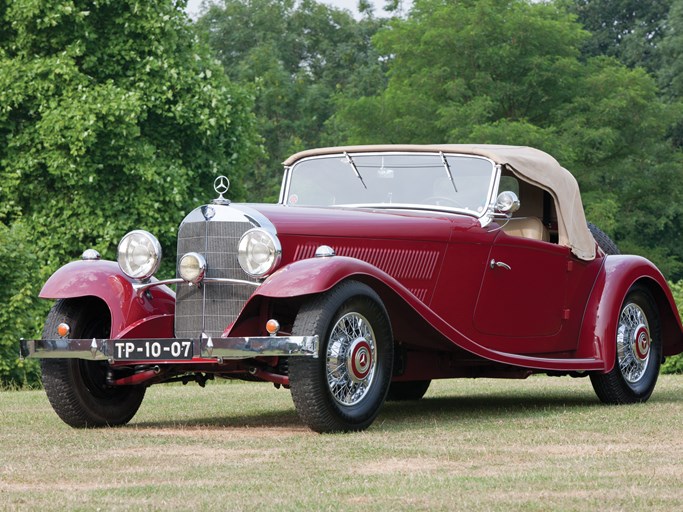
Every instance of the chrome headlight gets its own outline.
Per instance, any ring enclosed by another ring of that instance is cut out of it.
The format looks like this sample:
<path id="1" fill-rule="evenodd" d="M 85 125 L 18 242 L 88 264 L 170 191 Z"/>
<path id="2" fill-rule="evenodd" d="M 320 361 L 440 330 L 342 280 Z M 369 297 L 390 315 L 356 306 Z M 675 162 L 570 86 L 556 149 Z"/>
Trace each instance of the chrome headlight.
<path id="1" fill-rule="evenodd" d="M 252 277 L 260 277 L 269 273 L 279 264 L 281 256 L 281 246 L 277 237 L 260 228 L 255 228 L 245 232 L 240 241 L 238 247 L 238 260 L 243 270 Z"/>
<path id="2" fill-rule="evenodd" d="M 162 251 L 159 241 L 150 233 L 143 230 L 135 230 L 125 235 L 119 243 L 117 260 L 122 271 L 128 276 L 134 279 L 146 280 L 154 274 L 158 269 L 161 262 Z"/>
<path id="3" fill-rule="evenodd" d="M 195 252 L 191 252 L 181 256 L 178 266 L 178 273 L 183 280 L 189 283 L 198 284 L 203 280 L 207 267 L 205 258 L 202 255 Z"/>

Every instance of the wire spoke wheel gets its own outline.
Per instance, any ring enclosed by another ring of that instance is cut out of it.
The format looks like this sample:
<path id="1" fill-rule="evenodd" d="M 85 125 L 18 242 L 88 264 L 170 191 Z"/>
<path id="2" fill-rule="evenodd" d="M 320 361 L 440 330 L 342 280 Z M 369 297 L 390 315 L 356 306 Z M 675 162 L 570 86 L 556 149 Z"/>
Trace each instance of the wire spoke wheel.
<path id="1" fill-rule="evenodd" d="M 326 366 L 327 382 L 332 396 L 340 405 L 349 406 L 357 404 L 365 397 L 373 382 L 377 361 L 374 333 L 370 324 L 364 316 L 354 312 L 345 315 L 339 319 L 332 329 L 329 340 L 326 358 Z"/>
<path id="2" fill-rule="evenodd" d="M 617 334 L 617 359 L 620 371 L 626 381 L 633 383 L 638 382 L 644 375 L 649 362 L 651 341 L 649 325 L 645 313 L 637 304 L 629 303 L 623 309 L 620 316 Z"/>
<path id="3" fill-rule="evenodd" d="M 651 293 L 645 287 L 634 285 L 624 300 L 617 320 L 614 367 L 607 373 L 591 373 L 591 382 L 596 393 L 602 402 L 610 404 L 623 404 L 641 402 L 648 400 L 656 384 L 662 357 L 661 329 L 658 311 Z"/>
<path id="4" fill-rule="evenodd" d="M 320 346 L 318 358 L 291 358 L 289 362 L 289 374 L 292 397 L 299 416 L 310 428 L 318 432 L 356 431 L 365 429 L 374 421 L 386 397 L 392 373 L 393 361 L 393 338 L 387 313 L 379 296 L 367 285 L 349 279 L 339 284 L 327 292 L 314 297 L 302 306 L 294 323 L 293 334 L 318 334 Z"/>

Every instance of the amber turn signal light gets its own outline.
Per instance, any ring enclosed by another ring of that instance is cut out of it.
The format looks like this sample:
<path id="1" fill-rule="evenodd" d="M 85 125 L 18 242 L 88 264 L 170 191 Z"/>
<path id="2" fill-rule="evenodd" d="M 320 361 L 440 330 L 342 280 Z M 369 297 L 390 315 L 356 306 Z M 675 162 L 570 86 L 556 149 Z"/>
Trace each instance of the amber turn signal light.
<path id="1" fill-rule="evenodd" d="M 266 329 L 268 333 L 272 336 L 276 335 L 280 328 L 280 325 L 278 321 L 274 319 L 270 319 L 266 324 Z"/>
<path id="2" fill-rule="evenodd" d="M 57 327 L 57 332 L 60 337 L 66 337 L 68 336 L 70 332 L 70 328 L 68 324 L 64 323 L 60 323 Z"/>

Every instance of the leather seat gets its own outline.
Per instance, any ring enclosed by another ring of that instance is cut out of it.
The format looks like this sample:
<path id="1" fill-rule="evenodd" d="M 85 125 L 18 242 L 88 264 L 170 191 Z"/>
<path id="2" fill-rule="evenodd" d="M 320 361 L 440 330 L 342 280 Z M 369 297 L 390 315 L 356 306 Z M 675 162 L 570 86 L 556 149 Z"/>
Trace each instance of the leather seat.
<path id="1" fill-rule="evenodd" d="M 549 231 L 537 217 L 519 217 L 510 219 L 504 223 L 501 229 L 507 234 L 511 236 L 515 236 L 539 240 L 548 242 L 550 240 Z"/>

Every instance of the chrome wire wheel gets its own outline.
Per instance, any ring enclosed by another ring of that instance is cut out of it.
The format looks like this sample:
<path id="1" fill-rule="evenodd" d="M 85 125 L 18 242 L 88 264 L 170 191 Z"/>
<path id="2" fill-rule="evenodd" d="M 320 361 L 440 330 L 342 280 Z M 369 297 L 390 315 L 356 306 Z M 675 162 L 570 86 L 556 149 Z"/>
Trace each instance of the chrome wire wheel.
<path id="1" fill-rule="evenodd" d="M 319 338 L 319 358 L 294 357 L 289 359 L 289 376 L 291 393 L 298 414 L 304 423 L 316 432 L 343 432 L 364 430 L 369 427 L 377 416 L 386 397 L 393 371 L 394 343 L 389 317 L 379 295 L 366 284 L 346 279 L 326 292 L 312 297 L 300 307 L 292 329 L 293 335 L 316 334 Z"/>
<path id="2" fill-rule="evenodd" d="M 649 326 L 646 314 L 641 307 L 633 303 L 627 303 L 621 312 L 617 332 L 617 361 L 622 375 L 626 381 L 633 384 L 639 382 L 646 372 L 650 356 L 651 339 Z"/>
<path id="3" fill-rule="evenodd" d="M 375 336 L 372 327 L 364 316 L 356 312 L 344 314 L 331 329 L 326 356 L 326 374 L 328 386 L 331 394 L 335 401 L 343 406 L 352 406 L 362 401 L 371 387 L 374 379 L 377 362 Z"/>
<path id="4" fill-rule="evenodd" d="M 614 364 L 608 373 L 591 373 L 590 377 L 594 390 L 602 402 L 609 404 L 627 404 L 647 401 L 655 387 L 662 359 L 662 329 L 658 310 L 652 293 L 644 286 L 634 285 L 626 296 L 618 313 L 614 350 Z"/>

